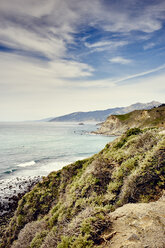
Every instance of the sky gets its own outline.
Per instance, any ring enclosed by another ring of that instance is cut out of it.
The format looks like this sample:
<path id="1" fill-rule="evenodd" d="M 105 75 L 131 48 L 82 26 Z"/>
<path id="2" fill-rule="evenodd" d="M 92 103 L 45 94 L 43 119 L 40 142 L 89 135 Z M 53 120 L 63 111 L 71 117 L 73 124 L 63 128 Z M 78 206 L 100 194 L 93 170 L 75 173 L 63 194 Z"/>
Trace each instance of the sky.
<path id="1" fill-rule="evenodd" d="M 149 102 L 153 100 L 164 102 L 165 96 L 165 0 L 54 0 L 0 0 L 0 121 L 11 121 L 32 120 L 63 115 L 71 112 L 96 110 L 125 106 L 138 102 Z"/>

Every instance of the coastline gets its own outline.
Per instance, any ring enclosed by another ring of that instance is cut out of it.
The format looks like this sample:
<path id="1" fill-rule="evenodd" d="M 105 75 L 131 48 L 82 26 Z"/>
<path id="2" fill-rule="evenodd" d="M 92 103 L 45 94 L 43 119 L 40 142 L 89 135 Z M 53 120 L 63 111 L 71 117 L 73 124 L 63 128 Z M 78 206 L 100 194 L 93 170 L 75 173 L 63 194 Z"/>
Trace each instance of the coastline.
<path id="1" fill-rule="evenodd" d="M 92 131 L 91 134 L 96 135 L 104 136 L 109 137 L 119 137 L 123 134 L 121 132 L 120 134 L 118 133 L 119 134 L 115 133 L 117 134 L 112 133 L 108 133 L 104 132 L 106 133 L 97 131 Z"/>

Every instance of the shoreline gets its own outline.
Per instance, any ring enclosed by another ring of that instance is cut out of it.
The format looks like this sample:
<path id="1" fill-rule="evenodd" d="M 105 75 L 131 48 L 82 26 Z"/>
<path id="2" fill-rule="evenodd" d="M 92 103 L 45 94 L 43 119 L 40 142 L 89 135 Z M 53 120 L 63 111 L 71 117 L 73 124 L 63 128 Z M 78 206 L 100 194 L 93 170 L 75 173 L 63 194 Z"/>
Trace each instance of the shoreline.
<path id="1" fill-rule="evenodd" d="M 101 132 L 93 131 L 90 133 L 93 135 L 97 135 L 109 137 L 118 137 L 122 135 L 122 133 L 119 134 L 118 132 L 118 134 L 110 133 L 109 134 Z"/>
<path id="2" fill-rule="evenodd" d="M 18 205 L 18 201 L 35 186 L 38 182 L 42 180 L 42 176 L 36 176 L 32 177 L 28 176 L 29 177 L 16 177 L 4 179 L 0 179 L 0 187 L 1 185 L 0 194 L 0 210 L 1 208 L 0 215 L 0 241 L 3 234 L 7 225 L 9 224 L 10 220 L 13 216 L 16 209 Z"/>

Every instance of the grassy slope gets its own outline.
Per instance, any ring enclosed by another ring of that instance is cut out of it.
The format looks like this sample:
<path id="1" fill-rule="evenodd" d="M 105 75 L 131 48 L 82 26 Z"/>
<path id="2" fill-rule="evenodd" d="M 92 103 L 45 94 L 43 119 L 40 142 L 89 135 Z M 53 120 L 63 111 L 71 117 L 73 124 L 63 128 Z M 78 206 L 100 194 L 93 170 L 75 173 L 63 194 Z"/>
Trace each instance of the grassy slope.
<path id="1" fill-rule="evenodd" d="M 122 125 L 127 125 L 128 127 L 133 125 L 136 124 L 136 127 L 142 128 L 147 127 L 165 127 L 165 106 L 162 106 L 148 110 L 136 110 L 127 114 L 121 115 L 114 115 L 121 121 Z"/>
<path id="2" fill-rule="evenodd" d="M 140 130 L 136 128 L 128 131 L 121 137 L 110 143 L 99 153 L 90 158 L 83 160 L 67 166 L 57 172 L 53 172 L 41 182 L 35 186 L 33 190 L 25 195 L 20 202 L 13 218 L 6 232 L 3 243 L 0 247 L 5 248 L 11 247 L 16 248 L 51 248 L 55 247 L 60 248 L 67 248 L 71 247 L 76 248 L 102 247 L 103 238 L 103 234 L 108 232 L 111 228 L 111 222 L 108 217 L 108 213 L 129 202 L 147 202 L 157 200 L 160 196 L 164 187 L 165 179 L 165 135 L 160 133 L 158 129 L 151 129 Z"/>

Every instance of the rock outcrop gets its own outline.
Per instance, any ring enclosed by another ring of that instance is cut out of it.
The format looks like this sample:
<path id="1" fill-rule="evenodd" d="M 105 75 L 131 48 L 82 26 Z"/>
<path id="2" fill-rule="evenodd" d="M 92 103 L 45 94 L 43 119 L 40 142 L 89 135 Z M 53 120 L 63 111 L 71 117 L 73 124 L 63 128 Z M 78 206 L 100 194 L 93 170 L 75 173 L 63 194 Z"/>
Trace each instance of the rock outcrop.
<path id="1" fill-rule="evenodd" d="M 102 123 L 100 128 L 97 131 L 91 132 L 96 134 L 111 135 L 120 135 L 127 130 L 128 130 L 128 126 L 124 125 L 123 126 L 120 120 L 119 120 L 117 116 L 113 115 L 112 115 L 108 117 L 106 121 Z"/>
<path id="2" fill-rule="evenodd" d="M 159 200 L 155 202 L 147 203 L 127 204 L 117 209 L 112 213 L 110 214 L 111 226 L 111 232 L 103 235 L 105 242 L 105 248 L 111 247 L 112 248 L 154 248 L 156 247 L 161 248 L 165 248 L 165 196 Z"/>

